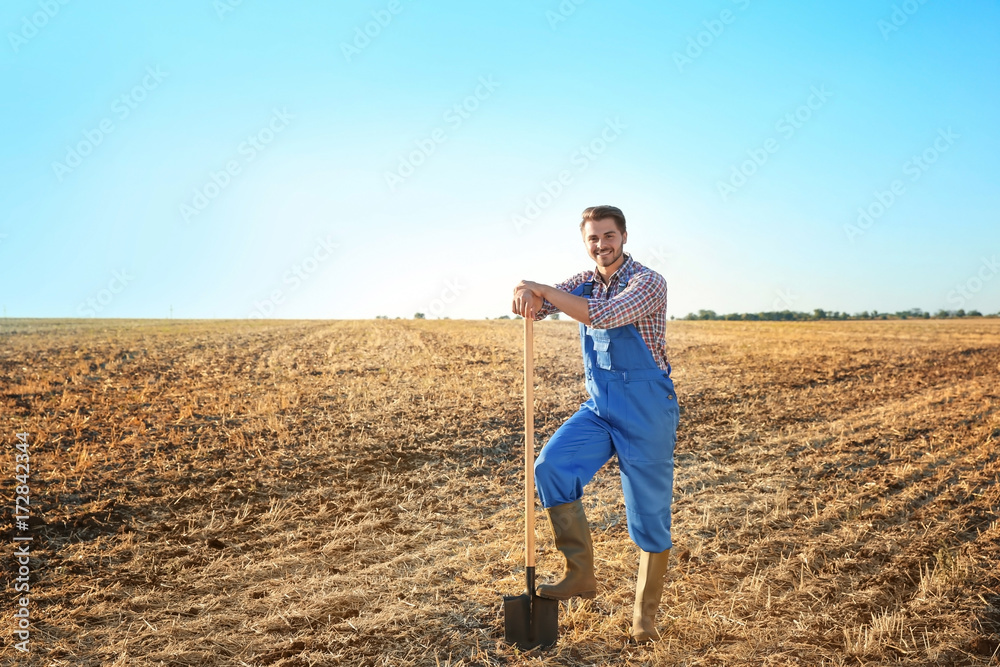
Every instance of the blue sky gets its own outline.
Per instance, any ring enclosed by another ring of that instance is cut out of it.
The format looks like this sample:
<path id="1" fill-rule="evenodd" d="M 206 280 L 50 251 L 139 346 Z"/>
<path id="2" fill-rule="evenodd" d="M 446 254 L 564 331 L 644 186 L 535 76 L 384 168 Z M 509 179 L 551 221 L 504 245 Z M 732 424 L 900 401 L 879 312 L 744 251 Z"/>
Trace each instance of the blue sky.
<path id="1" fill-rule="evenodd" d="M 378 315 L 479 318 L 507 313 L 512 286 L 522 278 L 554 283 L 590 266 L 577 229 L 582 208 L 605 203 L 622 207 L 630 225 L 627 251 L 668 278 L 670 314 L 680 317 L 691 311 L 971 309 L 1000 311 L 1000 131 L 1000 7 L 994 2 L 847 1 L 838 3 L 554 1 L 487 3 L 381 0 L 352 3 L 188 0 L 170 3 L 8 0 L 0 11 L 0 83 L 4 141 L 0 149 L 0 303 L 9 317 L 366 318 Z"/>

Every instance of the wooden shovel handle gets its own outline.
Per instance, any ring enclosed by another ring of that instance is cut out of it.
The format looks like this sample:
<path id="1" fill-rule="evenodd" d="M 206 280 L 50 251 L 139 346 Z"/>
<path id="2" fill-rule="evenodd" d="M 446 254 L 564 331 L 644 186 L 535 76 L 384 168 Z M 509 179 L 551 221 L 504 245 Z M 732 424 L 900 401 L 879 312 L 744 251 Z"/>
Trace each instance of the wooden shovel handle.
<path id="1" fill-rule="evenodd" d="M 535 564 L 534 505 L 534 476 L 533 472 L 534 458 L 533 423 L 533 320 L 530 316 L 524 318 L 524 394 L 525 430 L 525 500 L 526 522 L 526 568 L 534 568 Z"/>

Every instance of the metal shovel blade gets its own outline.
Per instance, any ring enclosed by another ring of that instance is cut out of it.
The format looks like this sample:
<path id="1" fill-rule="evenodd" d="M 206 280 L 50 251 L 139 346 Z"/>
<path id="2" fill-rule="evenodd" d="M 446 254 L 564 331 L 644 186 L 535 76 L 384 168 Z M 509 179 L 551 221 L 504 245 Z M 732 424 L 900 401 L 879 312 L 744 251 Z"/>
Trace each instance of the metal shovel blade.
<path id="1" fill-rule="evenodd" d="M 504 614 L 505 642 L 516 645 L 520 650 L 527 650 L 540 646 L 550 646 L 555 644 L 558 638 L 558 612 L 559 604 L 557 600 L 544 598 L 526 593 L 518 596 L 503 596 Z"/>

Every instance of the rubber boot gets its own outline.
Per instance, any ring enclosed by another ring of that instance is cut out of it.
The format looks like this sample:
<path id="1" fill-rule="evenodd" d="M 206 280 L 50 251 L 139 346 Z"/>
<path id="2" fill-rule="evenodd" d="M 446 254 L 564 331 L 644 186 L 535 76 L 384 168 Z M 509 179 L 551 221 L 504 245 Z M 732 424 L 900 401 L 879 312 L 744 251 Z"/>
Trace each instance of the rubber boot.
<path id="1" fill-rule="evenodd" d="M 565 600 L 573 597 L 594 598 L 596 594 L 596 579 L 594 573 L 594 555 L 589 526 L 581 499 L 573 502 L 552 507 L 547 510 L 548 519 L 555 539 L 556 546 L 566 559 L 563 578 L 553 584 L 541 585 L 537 586 L 537 596 L 560 600 Z"/>
<path id="2" fill-rule="evenodd" d="M 664 576 L 667 569 L 669 554 L 669 549 L 661 553 L 653 553 L 641 550 L 638 573 L 631 635 L 637 643 L 646 643 L 660 638 L 654 622 L 661 598 L 664 584 Z"/>

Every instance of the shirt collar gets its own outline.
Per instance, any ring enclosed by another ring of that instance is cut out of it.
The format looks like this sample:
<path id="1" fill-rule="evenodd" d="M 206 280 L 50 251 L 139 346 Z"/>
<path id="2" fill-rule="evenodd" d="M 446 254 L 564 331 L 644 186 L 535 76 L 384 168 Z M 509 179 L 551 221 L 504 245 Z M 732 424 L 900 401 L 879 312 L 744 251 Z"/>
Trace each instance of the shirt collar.
<path id="1" fill-rule="evenodd" d="M 607 284 L 610 288 L 611 283 L 620 275 L 628 275 L 630 272 L 634 263 L 630 253 L 625 252 L 624 255 L 625 259 L 621 265 L 612 276 L 608 279 Z M 598 282 L 602 282 L 599 272 L 595 266 L 592 279 Z"/>

